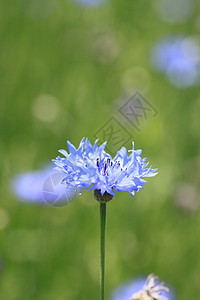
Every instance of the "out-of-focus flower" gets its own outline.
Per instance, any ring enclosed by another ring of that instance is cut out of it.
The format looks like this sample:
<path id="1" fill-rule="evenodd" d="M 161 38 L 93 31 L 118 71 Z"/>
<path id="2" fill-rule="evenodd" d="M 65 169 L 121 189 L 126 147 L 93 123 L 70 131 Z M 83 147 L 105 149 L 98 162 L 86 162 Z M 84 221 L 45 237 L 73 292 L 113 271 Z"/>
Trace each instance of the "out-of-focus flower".
<path id="1" fill-rule="evenodd" d="M 167 299 L 164 295 L 163 297 L 163 292 L 169 292 L 169 290 L 164 284 L 163 282 L 159 283 L 158 278 L 151 274 L 151 275 L 148 276 L 147 281 L 146 281 L 144 286 L 143 289 L 138 292 L 133 294 L 131 298 L 131 300 L 167 300 Z"/>
<path id="2" fill-rule="evenodd" d="M 86 6 L 97 6 L 102 4 L 106 1 L 104 0 L 74 0 L 75 2 L 81 5 Z"/>
<path id="3" fill-rule="evenodd" d="M 194 1 L 192 0 L 156 0 L 155 3 L 155 7 L 159 17 L 163 20 L 170 23 L 182 23 L 186 21 L 192 14 L 194 11 Z"/>
<path id="4" fill-rule="evenodd" d="M 99 62 L 104 63 L 104 64 L 113 62 L 119 54 L 120 51 L 119 46 L 115 37 L 112 33 L 108 33 L 104 34 L 98 35 L 93 44 L 94 55 Z"/>
<path id="5" fill-rule="evenodd" d="M 199 193 L 197 188 L 195 185 L 188 183 L 181 183 L 177 186 L 176 187 L 174 195 L 175 203 L 179 209 L 180 209 L 186 212 L 194 212 L 198 209 L 199 205 Z"/>
<path id="6" fill-rule="evenodd" d="M 70 186 L 67 187 L 60 183 L 64 177 L 62 173 L 54 171 L 52 166 L 48 166 L 48 167 L 35 171 L 22 173 L 15 176 L 12 180 L 12 189 L 14 194 L 22 201 L 35 203 L 56 205 L 68 203 L 74 198 L 75 194 L 75 190 Z"/>
<path id="7" fill-rule="evenodd" d="M 159 283 L 158 277 L 157 277 L 152 274 L 148 276 L 147 280 L 144 278 L 139 278 L 127 284 L 120 287 L 115 290 L 111 297 L 111 300 L 175 300 L 174 296 L 164 284 L 163 282 Z"/>
<path id="8" fill-rule="evenodd" d="M 159 41 L 153 48 L 151 54 L 151 59 L 153 66 L 157 71 L 166 75 L 171 83 L 175 86 L 179 88 L 187 88 L 196 85 L 200 83 L 200 48 L 198 43 L 196 39 L 191 37 L 177 36 L 165 38 Z"/>
<path id="9" fill-rule="evenodd" d="M 65 174 L 63 181 L 63 183 L 73 185 L 77 191 L 79 189 L 81 194 L 81 188 L 89 188 L 95 190 L 95 199 L 105 195 L 108 195 L 107 201 L 111 200 L 109 196 L 116 196 L 114 190 L 119 191 L 128 191 L 132 196 L 141 188 L 143 188 L 145 181 L 142 177 L 148 177 L 155 176 L 157 169 L 147 168 L 146 158 L 142 159 L 141 156 L 142 150 L 134 150 L 134 142 L 130 155 L 128 155 L 126 148 L 122 147 L 114 158 L 104 151 L 107 142 L 105 142 L 100 146 L 97 145 L 98 140 L 96 140 L 93 146 L 88 139 L 83 138 L 77 150 L 69 141 L 67 142 L 69 153 L 65 150 L 58 151 L 66 157 L 64 158 L 58 157 L 53 161 L 57 166 L 55 169 Z"/>

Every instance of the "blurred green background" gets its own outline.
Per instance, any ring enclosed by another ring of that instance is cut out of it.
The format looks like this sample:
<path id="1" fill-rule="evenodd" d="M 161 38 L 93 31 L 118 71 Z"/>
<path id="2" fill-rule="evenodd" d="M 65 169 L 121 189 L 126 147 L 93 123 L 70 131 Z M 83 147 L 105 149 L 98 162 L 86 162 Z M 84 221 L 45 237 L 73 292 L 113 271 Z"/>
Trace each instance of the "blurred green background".
<path id="1" fill-rule="evenodd" d="M 198 86 L 186 89 L 178 89 L 171 84 L 166 77 L 155 72 L 151 66 L 149 56 L 152 46 L 161 38 L 170 34 L 181 34 L 198 36 L 200 31 L 199 20 L 200 9 L 197 1 L 192 15 L 187 21 L 176 24 L 164 22 L 156 12 L 154 1 L 144 0 L 108 1 L 98 6 L 86 6 L 67 0 L 53 1 L 9 0 L 0 2 L 0 31 L 1 35 L 0 52 L 1 77 L 0 112 L 1 131 L 0 150 L 1 157 L 0 252 L 0 290 L 1 300 L 31 300 L 98 299 L 99 285 L 99 205 L 93 198 L 92 192 L 84 193 L 68 206 L 58 208 L 47 205 L 43 206 L 20 202 L 11 192 L 10 181 L 15 174 L 38 169 L 45 163 L 56 157 L 58 149 L 65 148 L 67 139 L 77 146 L 83 136 L 87 136 L 93 142 L 96 131 L 111 117 L 115 116 L 126 128 L 134 138 L 136 148 L 143 148 L 143 154 L 153 166 L 159 168 L 159 175 L 149 179 L 144 189 L 137 193 L 134 200 L 127 192 L 119 193 L 107 206 L 106 277 L 106 291 L 107 299 L 114 288 L 132 278 L 153 272 L 173 286 L 177 294 L 177 300 L 199 299 L 200 287 L 200 230 L 199 193 L 200 172 L 199 137 L 200 91 Z M 157 116 L 149 118 L 143 123 L 140 133 L 119 117 L 119 105 L 134 91 L 140 91 L 158 111 Z M 127 146 L 131 149 L 131 140 Z"/>

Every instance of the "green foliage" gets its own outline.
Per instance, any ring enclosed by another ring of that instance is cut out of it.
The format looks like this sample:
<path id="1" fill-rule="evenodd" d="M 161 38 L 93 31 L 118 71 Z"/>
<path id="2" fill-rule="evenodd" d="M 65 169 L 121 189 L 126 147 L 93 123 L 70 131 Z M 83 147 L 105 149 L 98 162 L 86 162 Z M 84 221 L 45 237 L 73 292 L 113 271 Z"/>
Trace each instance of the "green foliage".
<path id="1" fill-rule="evenodd" d="M 0 253 L 3 263 L 0 279 L 0 290 L 1 298 L 7 300 L 75 300 L 98 299 L 99 290 L 99 203 L 93 199 L 92 192 L 85 193 L 70 205 L 62 208 L 32 205 L 19 202 L 11 193 L 10 182 L 12 176 L 20 172 L 34 170 L 56 157 L 58 148 L 66 148 L 66 139 L 77 145 L 84 135 L 91 139 L 97 130 L 112 116 L 117 114 L 116 106 L 120 98 L 125 99 L 125 91 L 140 90 L 158 111 L 158 116 L 145 121 L 140 132 L 136 132 L 126 123 L 127 128 L 134 137 L 136 148 L 142 148 L 152 165 L 159 168 L 159 173 L 155 178 L 149 179 L 144 190 L 140 191 L 134 199 L 127 193 L 119 193 L 107 206 L 106 273 L 106 296 L 119 284 L 136 276 L 153 272 L 173 286 L 181 300 L 198 299 L 199 293 L 200 264 L 199 260 L 200 244 L 199 238 L 200 220 L 199 211 L 182 211 L 174 202 L 176 185 L 180 182 L 186 182 L 199 187 L 200 170 L 199 165 L 199 88 L 177 90 L 163 77 L 152 71 L 149 61 L 149 51 L 157 40 L 170 33 L 186 33 L 199 34 L 196 16 L 187 23 L 180 25 L 170 25 L 160 21 L 154 11 L 150 1 L 122 0 L 112 1 L 98 8 L 79 7 L 71 1 L 45 1 L 41 9 L 39 1 L 9 0 L 0 2 L 0 31 L 1 35 L 0 60 L 1 69 L 0 120 L 1 139 L 0 144 L 1 165 L 0 244 Z"/>

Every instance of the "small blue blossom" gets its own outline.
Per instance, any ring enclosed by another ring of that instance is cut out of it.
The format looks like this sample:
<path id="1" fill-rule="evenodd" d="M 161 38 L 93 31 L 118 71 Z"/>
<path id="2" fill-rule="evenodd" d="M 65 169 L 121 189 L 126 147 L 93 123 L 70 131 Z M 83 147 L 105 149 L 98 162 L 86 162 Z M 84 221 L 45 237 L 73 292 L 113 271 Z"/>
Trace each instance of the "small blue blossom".
<path id="1" fill-rule="evenodd" d="M 99 5 L 104 3 L 104 0 L 75 0 L 75 2 L 81 5 L 86 6 L 99 6 Z"/>
<path id="2" fill-rule="evenodd" d="M 60 153 L 65 156 L 64 158 L 59 156 L 53 161 L 56 165 L 56 169 L 66 174 L 62 182 L 68 185 L 69 184 L 75 186 L 75 188 L 81 192 L 82 188 L 89 188 L 89 190 L 95 190 L 100 192 L 102 196 L 106 193 L 116 197 L 115 191 L 128 191 L 132 196 L 144 186 L 145 181 L 142 177 L 151 177 L 156 175 L 157 169 L 147 168 L 146 158 L 141 158 L 142 150 L 134 150 L 134 143 L 129 155 L 128 155 L 126 147 L 122 147 L 117 153 L 115 157 L 113 158 L 104 150 L 106 146 L 106 142 L 99 146 L 97 144 L 98 140 L 96 140 L 93 146 L 88 139 L 83 138 L 80 143 L 78 148 L 76 149 L 74 145 L 69 142 L 67 142 L 69 153 L 65 150 L 59 150 Z"/>
<path id="3" fill-rule="evenodd" d="M 160 40 L 153 48 L 151 54 L 151 58 L 153 66 L 157 71 L 166 75 L 169 80 L 175 87 L 180 88 L 186 88 L 200 84 L 200 49 L 198 41 L 194 37 L 186 36 L 178 35 L 180 36 L 171 36 Z"/>
<path id="4" fill-rule="evenodd" d="M 144 278 L 137 278 L 134 280 L 128 283 L 117 288 L 112 294 L 110 300 L 164 300 L 174 300 L 175 298 L 174 294 L 163 284 L 165 283 L 159 283 L 159 281 L 157 277 L 152 274 L 148 276 L 147 280 Z"/>
<path id="5" fill-rule="evenodd" d="M 63 178 L 62 174 L 57 172 L 57 173 L 53 170 L 52 166 L 46 166 L 39 170 L 27 172 L 22 173 L 14 176 L 11 183 L 13 193 L 18 197 L 20 201 L 38 204 L 50 204 L 54 205 L 62 202 L 65 203 L 69 203 L 75 195 L 74 190 L 69 187 L 66 188 L 61 182 Z"/>

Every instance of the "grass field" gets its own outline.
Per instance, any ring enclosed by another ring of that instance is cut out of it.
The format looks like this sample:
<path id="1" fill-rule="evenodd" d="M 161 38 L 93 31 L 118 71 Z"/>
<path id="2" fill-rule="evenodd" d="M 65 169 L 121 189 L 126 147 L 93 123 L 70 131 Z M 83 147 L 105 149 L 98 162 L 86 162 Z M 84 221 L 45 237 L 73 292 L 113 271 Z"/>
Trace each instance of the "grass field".
<path id="1" fill-rule="evenodd" d="M 179 300 L 198 299 L 200 291 L 200 224 L 199 201 L 200 167 L 200 135 L 199 130 L 200 94 L 199 85 L 181 89 L 177 88 L 163 75 L 154 70 L 150 61 L 150 52 L 156 42 L 168 35 L 179 34 L 199 38 L 199 6 L 197 2 L 192 15 L 183 23 L 167 23 L 160 19 L 154 8 L 153 2 L 147 0 L 107 1 L 101 5 L 92 7 L 77 4 L 71 0 L 49 1 L 9 0 L 0 2 L 0 31 L 1 35 L 0 52 L 1 77 L 0 108 L 1 135 L 0 144 L 0 179 L 1 202 L 0 207 L 0 294 L 2 300 L 75 300 L 98 299 L 99 287 L 99 204 L 94 199 L 91 191 L 85 192 L 70 204 L 61 208 L 21 202 L 12 192 L 11 183 L 13 176 L 19 173 L 37 170 L 57 156 L 58 149 L 65 148 L 67 139 L 77 146 L 84 135 L 94 142 L 96 136 L 103 140 L 100 129 L 112 118 L 118 121 L 130 135 L 125 144 L 131 150 L 131 140 L 135 141 L 136 149 L 143 149 L 143 157 L 147 157 L 154 168 L 158 167 L 160 173 L 154 178 L 150 178 L 144 188 L 133 199 L 127 192 L 119 193 L 107 206 L 106 275 L 106 299 L 118 285 L 140 275 L 156 274 L 173 287 Z M 140 118 L 139 131 L 122 116 L 119 109 L 136 91 L 140 92 L 156 111 L 156 115 L 149 113 L 144 121 Z M 116 152 L 114 145 L 110 144 L 109 150 Z"/>

